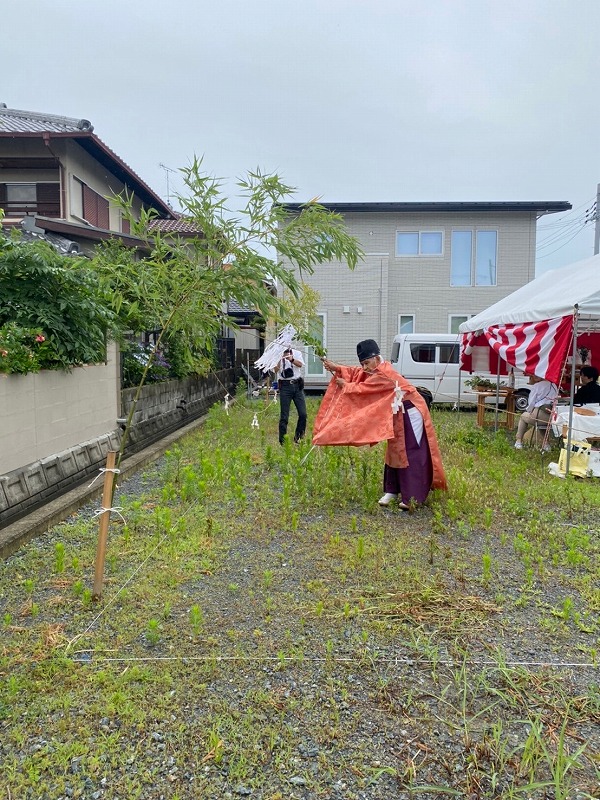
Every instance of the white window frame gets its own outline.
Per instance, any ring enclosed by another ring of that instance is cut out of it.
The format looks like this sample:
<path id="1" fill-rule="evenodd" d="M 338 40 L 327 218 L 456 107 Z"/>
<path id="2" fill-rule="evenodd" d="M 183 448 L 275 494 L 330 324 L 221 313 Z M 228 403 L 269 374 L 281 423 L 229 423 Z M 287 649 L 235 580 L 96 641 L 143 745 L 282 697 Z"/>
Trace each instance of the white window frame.
<path id="1" fill-rule="evenodd" d="M 458 313 L 448 313 L 448 333 L 453 334 L 458 334 L 458 332 L 452 331 L 452 320 L 458 317 L 466 321 L 470 319 L 474 314 Z"/>
<path id="2" fill-rule="evenodd" d="M 432 230 L 428 229 L 410 230 L 403 230 L 397 229 L 395 236 L 395 258 L 441 258 L 444 256 L 445 242 L 444 230 Z M 418 234 L 418 252 L 411 254 L 398 253 L 398 234 Z M 421 252 L 421 238 L 423 234 L 439 234 L 441 237 L 441 249 L 440 253 L 425 253 Z"/>
<path id="3" fill-rule="evenodd" d="M 478 286 L 489 287 L 498 285 L 498 245 L 499 233 L 497 228 L 482 228 L 475 230 L 474 244 L 472 258 L 472 270 L 473 286 Z M 494 283 L 488 283 L 480 284 L 476 282 L 477 274 L 477 252 L 478 244 L 477 237 L 479 233 L 490 233 L 495 232 L 495 242 Z"/>
<path id="4" fill-rule="evenodd" d="M 404 333 L 401 329 L 401 319 L 409 317 L 412 318 L 412 329 L 410 333 L 415 333 L 415 327 L 416 319 L 415 314 L 407 313 L 403 313 L 399 312 L 397 316 L 397 334 Z"/>
<path id="5" fill-rule="evenodd" d="M 84 222 L 85 222 L 83 214 L 83 190 L 84 182 L 74 174 L 71 174 L 69 198 L 69 211 L 70 215 Z"/>
<path id="6" fill-rule="evenodd" d="M 498 228 L 485 227 L 483 228 L 476 227 L 474 228 L 452 228 L 451 233 L 450 274 L 450 286 L 459 289 L 478 287 L 489 287 L 498 286 L 498 252 L 499 232 Z M 452 283 L 452 241 L 454 233 L 471 233 L 470 278 L 470 283 L 466 284 L 456 284 Z M 495 283 L 477 283 L 477 246 L 478 234 L 494 232 L 496 236 L 495 259 Z"/>

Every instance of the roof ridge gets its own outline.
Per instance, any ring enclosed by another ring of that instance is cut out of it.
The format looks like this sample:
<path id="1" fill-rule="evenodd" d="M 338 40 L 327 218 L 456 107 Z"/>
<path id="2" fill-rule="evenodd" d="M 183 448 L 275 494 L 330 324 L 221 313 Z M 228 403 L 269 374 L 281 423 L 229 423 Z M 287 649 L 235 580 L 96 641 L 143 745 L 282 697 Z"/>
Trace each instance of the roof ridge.
<path id="1" fill-rule="evenodd" d="M 75 127 L 83 131 L 91 132 L 95 129 L 89 120 L 82 118 L 79 119 L 39 112 L 34 112 L 18 109 L 8 108 L 6 104 L 0 102 L 0 114 L 20 117 L 25 119 L 29 119 L 41 121 L 42 120 L 54 123 L 67 125 Z"/>

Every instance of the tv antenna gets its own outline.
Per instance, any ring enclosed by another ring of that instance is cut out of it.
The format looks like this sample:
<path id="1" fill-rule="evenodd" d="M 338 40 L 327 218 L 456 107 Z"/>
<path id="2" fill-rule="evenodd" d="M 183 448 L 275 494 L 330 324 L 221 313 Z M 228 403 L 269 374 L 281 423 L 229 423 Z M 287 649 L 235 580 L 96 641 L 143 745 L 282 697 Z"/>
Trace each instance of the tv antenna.
<path id="1" fill-rule="evenodd" d="M 166 179 L 166 186 L 167 204 L 171 207 L 170 196 L 170 186 L 169 173 L 175 173 L 178 171 L 168 167 L 161 162 L 158 166 L 165 171 Z"/>

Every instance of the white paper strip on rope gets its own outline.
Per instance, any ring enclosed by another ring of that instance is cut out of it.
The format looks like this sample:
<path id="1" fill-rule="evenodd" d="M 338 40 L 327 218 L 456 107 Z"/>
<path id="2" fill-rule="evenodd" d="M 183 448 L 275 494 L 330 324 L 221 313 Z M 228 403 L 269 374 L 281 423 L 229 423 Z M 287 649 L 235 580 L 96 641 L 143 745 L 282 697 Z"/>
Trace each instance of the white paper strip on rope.
<path id="1" fill-rule="evenodd" d="M 255 367 L 266 373 L 274 368 L 282 358 L 284 351 L 290 347 L 296 333 L 295 327 L 288 323 L 282 330 L 273 342 L 268 345 L 260 358 L 253 363 Z"/>

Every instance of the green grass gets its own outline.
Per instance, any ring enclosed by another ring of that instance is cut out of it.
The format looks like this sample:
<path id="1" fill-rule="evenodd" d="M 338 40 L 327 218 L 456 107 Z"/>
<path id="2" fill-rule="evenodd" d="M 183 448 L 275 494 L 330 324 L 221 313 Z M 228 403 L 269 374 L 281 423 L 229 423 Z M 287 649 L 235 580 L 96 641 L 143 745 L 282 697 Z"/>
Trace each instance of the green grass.
<path id="1" fill-rule="evenodd" d="M 593 510 L 600 506 L 598 481 L 551 478 L 547 473 L 547 458 L 532 450 L 514 451 L 508 434 L 477 430 L 473 413 L 433 412 L 449 481 L 449 493 L 433 493 L 425 507 L 409 514 L 378 507 L 384 448 L 321 448 L 277 444 L 277 408 L 238 401 L 229 416 L 216 406 L 199 432 L 180 441 L 146 477 L 144 495 L 118 497 L 125 521 L 111 520 L 103 597 L 99 603 L 90 598 L 98 523 L 75 516 L 1 564 L 0 727 L 4 749 L 0 796 L 24 798 L 100 795 L 104 798 L 219 798 L 243 788 L 262 798 L 327 797 L 412 798 L 582 798 L 599 796 L 600 706 L 598 651 L 600 636 L 600 548 Z M 257 411 L 261 429 L 250 426 Z"/>

